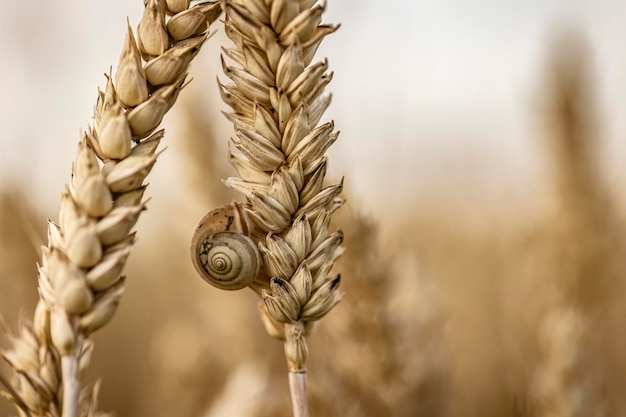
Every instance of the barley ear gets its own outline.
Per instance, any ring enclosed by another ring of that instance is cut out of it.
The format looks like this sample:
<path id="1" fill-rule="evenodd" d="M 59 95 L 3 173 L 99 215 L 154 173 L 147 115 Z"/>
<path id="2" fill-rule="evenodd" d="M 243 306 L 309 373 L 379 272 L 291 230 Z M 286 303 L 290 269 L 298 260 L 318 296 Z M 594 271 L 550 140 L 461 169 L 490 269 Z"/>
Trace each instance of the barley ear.
<path id="1" fill-rule="evenodd" d="M 27 415 L 75 417 L 96 415 L 97 390 L 81 390 L 81 377 L 88 366 L 93 346 L 89 336 L 110 321 L 124 292 L 125 280 L 121 273 L 135 240 L 134 226 L 145 207 L 142 197 L 146 187 L 143 182 L 157 160 L 157 148 L 163 136 L 163 130 L 156 131 L 166 113 L 174 104 L 185 82 L 188 66 L 208 37 L 208 27 L 221 13 L 218 2 L 205 3 L 189 8 L 189 2 L 173 2 L 161 0 L 146 0 L 144 14 L 135 33 L 129 25 L 115 76 L 108 76 L 105 91 L 99 93 L 95 109 L 95 125 L 88 128 L 79 144 L 70 186 L 61 194 L 61 205 L 58 222 L 49 222 L 47 247 L 42 248 L 42 258 L 38 276 L 40 298 L 32 325 L 24 325 L 19 332 L 10 336 L 11 345 L 2 355 L 16 373 L 15 381 L 6 395 Z"/>

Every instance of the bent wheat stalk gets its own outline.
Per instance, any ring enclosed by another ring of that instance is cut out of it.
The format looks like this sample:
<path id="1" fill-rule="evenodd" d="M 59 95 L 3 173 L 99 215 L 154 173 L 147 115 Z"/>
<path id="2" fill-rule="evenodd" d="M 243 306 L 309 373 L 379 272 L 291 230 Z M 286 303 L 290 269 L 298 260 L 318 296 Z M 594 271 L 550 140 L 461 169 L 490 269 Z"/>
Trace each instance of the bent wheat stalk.
<path id="1" fill-rule="evenodd" d="M 331 214 L 345 202 L 338 196 L 342 189 L 342 182 L 324 187 L 327 164 L 325 153 L 338 137 L 333 121 L 317 125 L 330 102 L 330 95 L 324 95 L 324 90 L 332 78 L 326 61 L 310 64 L 321 41 L 338 26 L 320 24 L 324 7 L 311 0 L 226 0 L 221 3 L 225 13 L 225 30 L 235 47 L 224 49 L 224 55 L 235 64 L 230 66 L 222 56 L 223 70 L 233 83 L 220 86 L 222 98 L 233 109 L 227 116 L 234 126 L 236 136 L 230 139 L 230 161 L 240 176 L 226 179 L 225 185 L 246 196 L 246 204 L 235 204 L 214 214 L 229 213 L 226 229 L 247 235 L 260 250 L 261 270 L 249 286 L 261 296 L 259 307 L 261 317 L 269 334 L 283 341 L 288 366 L 294 416 L 301 417 L 308 416 L 306 389 L 307 337 L 316 323 L 343 297 L 337 289 L 341 277 L 329 275 L 334 262 L 341 253 L 342 232 L 328 233 Z M 195 265 L 201 273 L 203 268 L 227 269 L 229 264 L 221 257 L 210 258 L 215 244 L 207 240 L 195 254 Z M 226 287 L 222 276 L 211 282 L 220 287 Z M 212 221 L 209 216 L 202 221 Z"/>
<path id="2" fill-rule="evenodd" d="M 115 79 L 109 76 L 105 91 L 99 93 L 95 111 L 95 126 L 88 128 L 79 146 L 73 168 L 71 185 L 62 193 L 59 223 L 48 221 L 48 246 L 42 248 L 42 260 L 39 270 L 39 300 L 32 325 L 25 324 L 18 333 L 10 335 L 11 347 L 2 354 L 15 372 L 15 383 L 5 396 L 16 404 L 23 415 L 76 417 L 96 415 L 96 395 L 81 395 L 81 377 L 89 363 L 93 345 L 89 338 L 92 333 L 108 323 L 114 314 L 125 288 L 125 280 L 121 273 L 135 240 L 135 234 L 131 231 L 145 206 L 142 197 L 146 187 L 143 183 L 158 157 L 156 151 L 164 131 L 155 132 L 165 114 L 173 105 L 184 85 L 188 66 L 208 37 L 208 27 L 221 13 L 218 2 L 204 3 L 190 7 L 190 0 L 146 0 L 144 14 L 138 27 L 137 40 L 129 26 Z"/>

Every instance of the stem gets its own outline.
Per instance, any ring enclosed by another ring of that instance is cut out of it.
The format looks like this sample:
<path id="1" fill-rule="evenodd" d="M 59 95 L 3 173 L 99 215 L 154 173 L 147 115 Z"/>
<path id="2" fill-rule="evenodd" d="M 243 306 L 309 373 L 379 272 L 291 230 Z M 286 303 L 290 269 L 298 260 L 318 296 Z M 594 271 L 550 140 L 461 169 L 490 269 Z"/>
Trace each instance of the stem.
<path id="1" fill-rule="evenodd" d="M 306 370 L 300 370 L 296 371 L 289 371 L 289 384 L 294 417 L 309 417 L 309 412 L 306 388 L 306 379 L 307 377 Z"/>
<path id="2" fill-rule="evenodd" d="M 77 355 L 71 355 L 67 356 L 63 356 L 61 360 L 62 370 L 63 392 L 62 417 L 78 417 L 78 411 L 80 387 L 80 382 L 77 375 L 78 367 L 78 362 Z"/>

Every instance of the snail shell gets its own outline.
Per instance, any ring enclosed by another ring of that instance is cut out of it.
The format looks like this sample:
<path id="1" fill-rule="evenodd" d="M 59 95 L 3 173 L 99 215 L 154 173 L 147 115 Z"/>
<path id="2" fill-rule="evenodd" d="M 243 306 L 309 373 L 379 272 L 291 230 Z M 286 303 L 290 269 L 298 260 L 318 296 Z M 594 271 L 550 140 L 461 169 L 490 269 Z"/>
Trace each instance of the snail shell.
<path id="1" fill-rule="evenodd" d="M 249 236 L 250 230 L 243 209 L 239 203 L 234 202 L 214 209 L 204 216 L 200 221 L 192 237 L 191 248 L 192 261 L 197 271 L 205 281 L 221 289 L 230 290 L 236 290 L 248 286 L 255 280 L 261 268 L 262 260 L 256 244 Z"/>

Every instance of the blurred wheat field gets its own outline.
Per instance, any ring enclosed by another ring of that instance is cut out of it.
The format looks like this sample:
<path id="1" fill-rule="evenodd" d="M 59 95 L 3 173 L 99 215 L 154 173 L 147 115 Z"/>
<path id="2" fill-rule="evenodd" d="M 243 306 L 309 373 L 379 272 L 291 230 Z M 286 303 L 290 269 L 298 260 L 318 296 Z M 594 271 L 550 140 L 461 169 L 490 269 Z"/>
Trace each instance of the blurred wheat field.
<path id="1" fill-rule="evenodd" d="M 352 151 L 344 146 L 332 156 L 331 177 L 345 175 L 349 203 L 338 212 L 334 225 L 344 230 L 346 251 L 335 269 L 342 274 L 342 286 L 347 295 L 311 339 L 310 397 L 313 416 L 476 416 L 626 416 L 626 401 L 621 391 L 626 385 L 626 340 L 621 323 L 626 313 L 624 195 L 620 178 L 606 162 L 604 108 L 596 78 L 604 69 L 594 65 L 594 44 L 575 32 L 567 32 L 554 38 L 545 37 L 545 58 L 535 69 L 538 101 L 528 146 L 538 149 L 529 186 L 500 187 L 497 199 L 481 188 L 480 177 L 470 172 L 454 193 L 445 179 L 398 176 L 399 197 L 377 185 L 350 184 L 351 159 L 339 153 Z M 214 39 L 202 50 L 207 62 L 194 67 L 194 81 L 181 96 L 179 110 L 168 120 L 164 161 L 157 164 L 151 181 L 149 210 L 137 226 L 140 237 L 126 269 L 129 285 L 116 318 L 95 340 L 96 345 L 90 379 L 102 378 L 101 407 L 123 416 L 289 416 L 289 400 L 282 347 L 265 334 L 256 312 L 253 292 L 225 293 L 205 286 L 189 263 L 188 240 L 198 218 L 211 208 L 235 198 L 219 180 L 231 175 L 225 156 L 226 135 L 214 83 L 217 49 L 222 40 Z M 0 312 L 7 326 L 15 328 L 21 316 L 30 317 L 36 301 L 36 265 L 46 217 L 55 212 L 19 174 L 3 177 L 0 189 Z M 356 134 L 341 127 L 341 117 L 348 121 L 350 97 L 335 95 L 342 137 Z M 398 149 L 387 146 L 379 158 L 393 161 Z M 71 157 L 59 156 L 61 174 L 66 175 Z M 15 415 L 7 403 L 0 403 L 0 415 Z M 63 139 L 72 150 L 76 139 Z M 420 135 L 411 133 L 411 141 L 420 142 Z M 174 182 L 185 183 L 172 192 Z M 615 87 L 626 97 L 622 84 Z"/>

